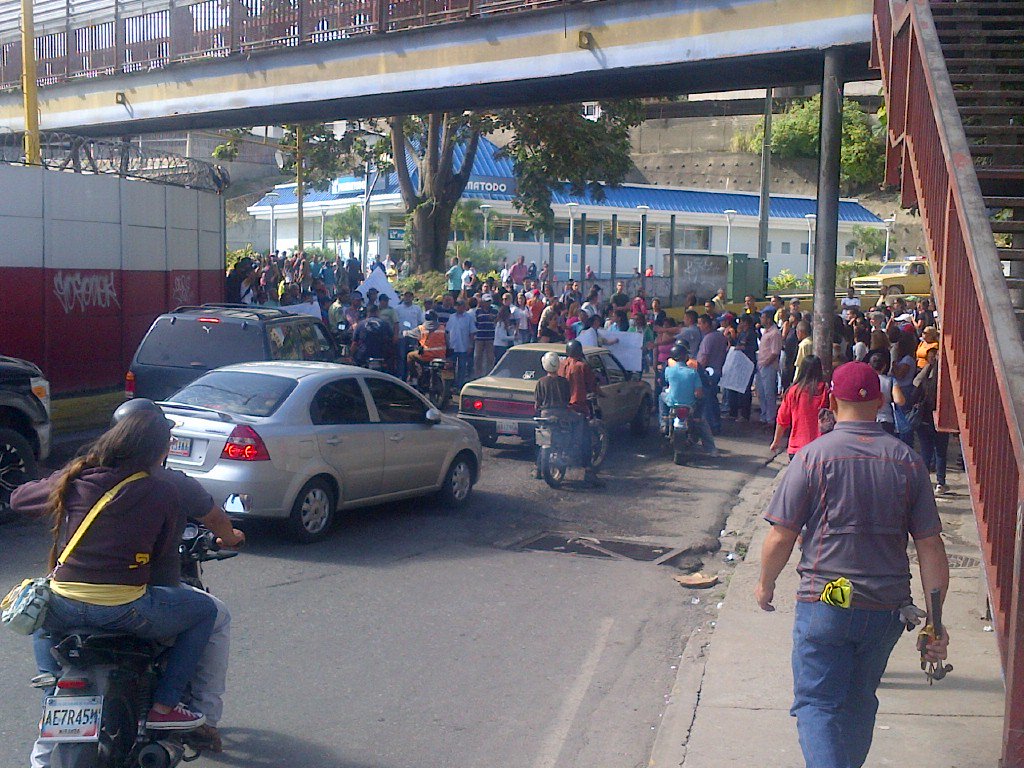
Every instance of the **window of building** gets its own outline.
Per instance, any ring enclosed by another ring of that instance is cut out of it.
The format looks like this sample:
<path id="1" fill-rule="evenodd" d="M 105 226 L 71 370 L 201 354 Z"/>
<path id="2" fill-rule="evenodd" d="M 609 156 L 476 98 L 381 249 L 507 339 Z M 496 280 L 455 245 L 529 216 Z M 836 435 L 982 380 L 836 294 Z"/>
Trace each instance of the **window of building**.
<path id="1" fill-rule="evenodd" d="M 806 242 L 802 242 L 800 248 L 800 253 L 803 255 L 808 255 L 809 251 L 809 244 Z"/>
<path id="2" fill-rule="evenodd" d="M 769 241 L 767 241 L 767 245 L 766 252 L 770 254 L 771 252 L 772 254 L 772 243 L 769 239 Z"/>
<path id="3" fill-rule="evenodd" d="M 781 243 L 781 255 L 791 255 L 791 243 L 785 241 Z"/>

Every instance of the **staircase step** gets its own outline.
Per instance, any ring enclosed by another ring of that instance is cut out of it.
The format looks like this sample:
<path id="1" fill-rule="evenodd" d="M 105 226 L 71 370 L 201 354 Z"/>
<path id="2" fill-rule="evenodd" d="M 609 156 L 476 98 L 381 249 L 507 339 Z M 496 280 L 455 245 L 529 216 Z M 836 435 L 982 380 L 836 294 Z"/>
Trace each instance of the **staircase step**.
<path id="1" fill-rule="evenodd" d="M 1024 116 L 1024 106 L 1018 105 L 1009 105 L 989 106 L 974 105 L 970 106 L 964 106 L 959 108 L 961 115 L 1019 115 Z"/>
<path id="2" fill-rule="evenodd" d="M 1024 90 L 1010 89 L 985 89 L 971 88 L 969 89 L 955 89 L 955 96 L 959 102 L 971 102 L 989 100 L 998 101 L 1004 104 L 1008 102 L 1024 101 Z"/>
<path id="3" fill-rule="evenodd" d="M 979 15 L 973 14 L 960 14 L 942 15 L 934 17 L 936 27 L 947 30 L 952 27 L 957 28 L 969 25 L 983 26 L 987 29 L 994 29 L 1008 26 L 1012 28 L 1018 28 L 1024 24 L 1024 14 L 1009 13 Z"/>
<path id="4" fill-rule="evenodd" d="M 1022 42 L 1014 42 L 996 43 L 984 41 L 975 40 L 968 43 L 942 43 L 942 48 L 944 53 L 955 52 L 976 52 L 999 53 L 1012 53 L 1019 56 L 1022 52 Z"/>
<path id="5" fill-rule="evenodd" d="M 1002 196 L 987 196 L 983 198 L 986 207 L 990 209 L 1019 208 L 1024 208 L 1024 197 Z"/>
<path id="6" fill-rule="evenodd" d="M 1024 261 L 1024 248 L 996 248 L 1001 261 Z"/>
<path id="7" fill-rule="evenodd" d="M 1024 182 L 1024 167 L 979 167 L 975 169 L 979 180 L 1000 180 L 1004 181 L 1017 180 Z"/>
<path id="8" fill-rule="evenodd" d="M 971 144 L 970 151 L 973 156 L 982 157 L 1004 154 L 1016 154 L 1016 159 L 1020 160 L 1022 165 L 1024 165 L 1024 145 L 1018 144 Z"/>
<path id="9" fill-rule="evenodd" d="M 973 57 L 957 57 L 946 59 L 947 67 L 954 67 L 958 69 L 969 67 L 973 67 L 977 68 L 982 72 L 991 72 L 995 69 L 997 64 L 999 68 L 1003 67 L 1018 70 L 1024 65 L 1024 60 L 1017 58 L 998 59 Z"/>
<path id="10" fill-rule="evenodd" d="M 998 134 L 1005 134 L 1024 135 L 1024 125 L 1018 125 L 1006 124 L 998 125 L 976 124 L 965 124 L 963 127 L 966 135 L 971 136 L 988 136 Z"/>
<path id="11" fill-rule="evenodd" d="M 978 82 L 988 84 L 990 83 L 1011 82 L 1015 83 L 1024 82 L 1024 72 L 1012 73 L 976 72 L 964 72 L 950 74 L 950 79 L 953 84 L 969 84 Z"/>
<path id="12" fill-rule="evenodd" d="M 1011 221 L 990 220 L 992 231 L 996 234 L 1020 234 L 1024 233 L 1024 220 L 1020 221 L 1010 220 Z"/>

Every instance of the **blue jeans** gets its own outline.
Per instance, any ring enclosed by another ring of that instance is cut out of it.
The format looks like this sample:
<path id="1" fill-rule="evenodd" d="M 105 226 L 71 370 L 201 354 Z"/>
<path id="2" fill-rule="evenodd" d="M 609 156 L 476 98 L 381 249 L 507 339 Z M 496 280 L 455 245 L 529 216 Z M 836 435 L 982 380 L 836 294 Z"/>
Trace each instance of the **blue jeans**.
<path id="1" fill-rule="evenodd" d="M 453 352 L 451 354 L 455 363 L 455 384 L 457 389 L 460 389 L 469 379 L 471 371 L 472 358 L 470 352 Z"/>
<path id="2" fill-rule="evenodd" d="M 866 759 L 871 743 L 878 701 L 875 693 L 892 651 L 904 628 L 898 612 L 839 608 L 819 602 L 797 602 L 794 624 L 792 662 L 794 681 L 794 702 L 790 713 L 797 718 L 799 740 L 807 768 L 860 768 Z"/>
<path id="3" fill-rule="evenodd" d="M 145 596 L 121 606 L 100 606 L 67 599 L 55 594 L 51 598 L 49 610 L 44 625 L 46 631 L 57 633 L 79 627 L 87 627 L 130 634 L 147 639 L 176 638 L 165 655 L 166 667 L 154 694 L 154 703 L 171 707 L 181 702 L 188 684 L 195 672 L 197 664 L 211 636 L 217 615 L 217 607 L 208 594 L 184 587 L 148 587 Z M 60 670 L 50 653 L 51 641 L 38 632 L 33 643 L 40 670 L 55 672 Z"/>
<path id="4" fill-rule="evenodd" d="M 720 372 L 707 377 L 705 381 L 703 401 L 705 416 L 708 426 L 713 434 L 720 434 L 722 426 L 721 410 L 718 397 L 721 374 Z"/>

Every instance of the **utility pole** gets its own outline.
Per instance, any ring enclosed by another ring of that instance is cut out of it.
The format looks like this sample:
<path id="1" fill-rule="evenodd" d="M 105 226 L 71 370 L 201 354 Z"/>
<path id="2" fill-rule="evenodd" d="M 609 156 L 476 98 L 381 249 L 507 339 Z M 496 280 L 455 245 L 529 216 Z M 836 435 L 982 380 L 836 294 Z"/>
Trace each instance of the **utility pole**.
<path id="1" fill-rule="evenodd" d="M 36 62 L 34 46 L 34 24 L 32 0 L 21 0 L 22 28 L 22 79 L 24 114 L 24 140 L 25 162 L 31 165 L 41 165 L 41 160 Z"/>
<path id="2" fill-rule="evenodd" d="M 303 131 L 301 125 L 296 125 L 295 132 L 296 149 L 295 153 L 296 171 L 297 223 L 297 247 L 300 252 L 304 249 L 304 180 L 303 157 Z"/>
<path id="3" fill-rule="evenodd" d="M 770 212 L 770 149 L 772 133 L 772 110 L 773 88 L 769 87 L 766 91 L 764 111 L 764 128 L 762 142 L 761 171 L 759 206 L 758 241 L 758 255 L 763 264 L 768 261 L 769 216 Z"/>
<path id="4" fill-rule="evenodd" d="M 813 350 L 821 360 L 827 377 L 832 369 L 832 341 L 835 316 L 840 163 L 841 152 L 844 78 L 841 53 L 837 48 L 825 52 L 823 71 L 820 124 L 820 148 L 814 267 Z"/>

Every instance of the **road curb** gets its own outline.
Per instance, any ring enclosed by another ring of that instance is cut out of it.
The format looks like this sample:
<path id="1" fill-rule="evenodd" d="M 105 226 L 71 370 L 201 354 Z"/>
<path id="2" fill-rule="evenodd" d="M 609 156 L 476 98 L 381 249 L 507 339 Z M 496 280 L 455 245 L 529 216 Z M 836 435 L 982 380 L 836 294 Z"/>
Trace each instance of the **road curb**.
<path id="1" fill-rule="evenodd" d="M 649 768 L 684 767 L 690 734 L 699 707 L 709 650 L 717 620 L 710 619 L 693 631 L 687 640 L 679 662 L 678 672 L 657 732 L 648 764 Z M 776 459 L 765 464 L 738 492 L 736 501 L 729 511 L 720 539 L 726 564 L 737 565 L 743 561 L 760 515 L 781 478 L 784 463 Z M 721 580 L 729 580 L 723 602 L 730 599 L 732 571 L 726 571 Z"/>

